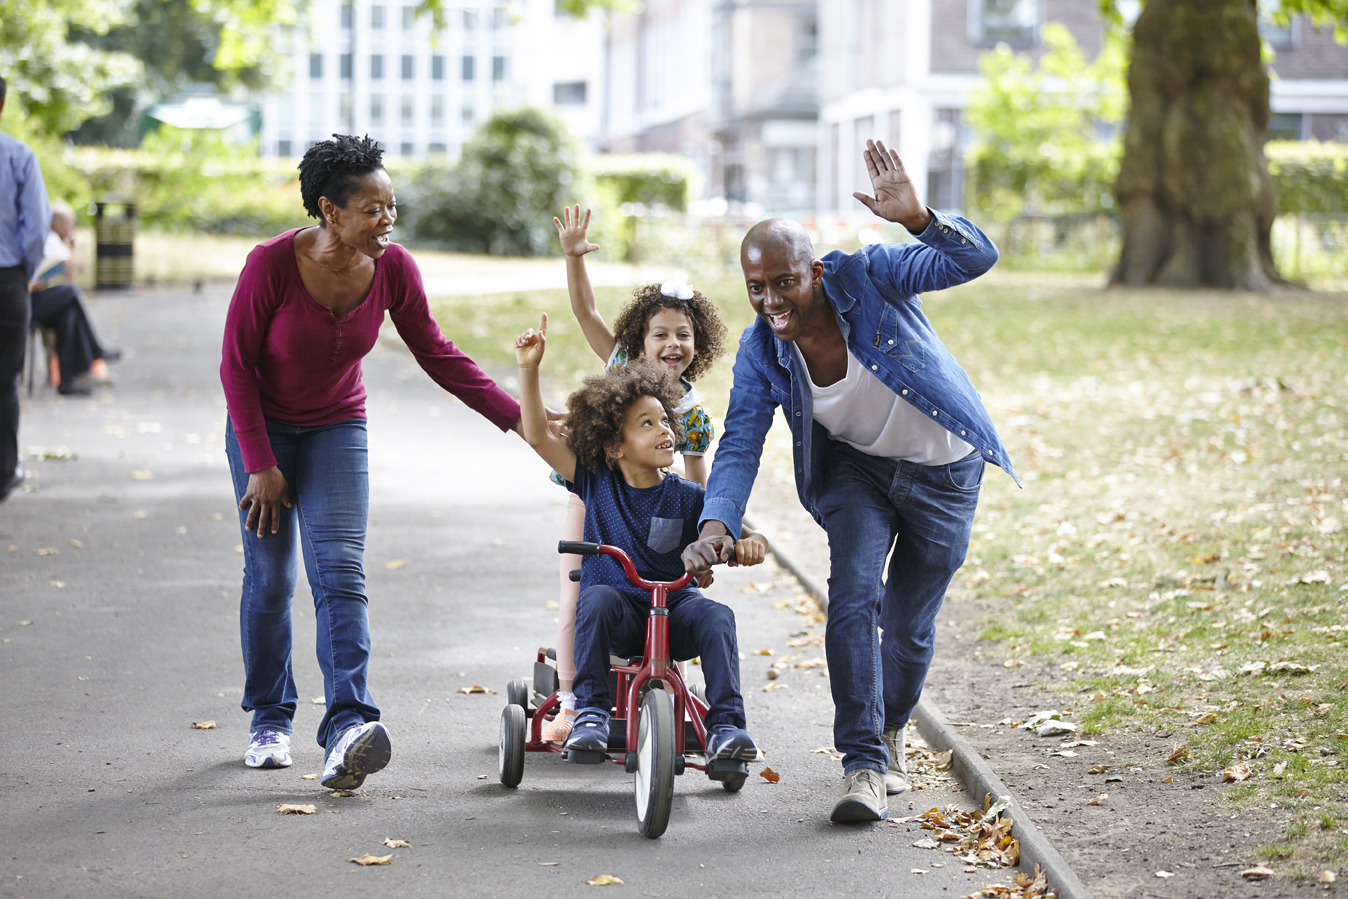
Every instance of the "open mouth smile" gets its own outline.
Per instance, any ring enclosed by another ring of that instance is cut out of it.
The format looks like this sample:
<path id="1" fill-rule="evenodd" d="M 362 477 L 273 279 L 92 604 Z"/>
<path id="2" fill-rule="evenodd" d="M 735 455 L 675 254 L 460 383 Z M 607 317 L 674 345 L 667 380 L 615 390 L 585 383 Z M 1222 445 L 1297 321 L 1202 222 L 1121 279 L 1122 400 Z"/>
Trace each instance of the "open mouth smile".
<path id="1" fill-rule="evenodd" d="M 785 329 L 789 323 L 791 318 L 791 311 L 780 312 L 775 314 L 769 313 L 765 313 L 767 320 L 774 331 L 780 331 Z"/>
<path id="2" fill-rule="evenodd" d="M 683 362 L 683 356 L 680 354 L 671 354 L 660 357 L 662 362 L 672 367 L 676 367 Z"/>
<path id="3" fill-rule="evenodd" d="M 374 241 L 382 248 L 386 248 L 389 244 L 391 240 L 391 231 L 374 236 Z"/>

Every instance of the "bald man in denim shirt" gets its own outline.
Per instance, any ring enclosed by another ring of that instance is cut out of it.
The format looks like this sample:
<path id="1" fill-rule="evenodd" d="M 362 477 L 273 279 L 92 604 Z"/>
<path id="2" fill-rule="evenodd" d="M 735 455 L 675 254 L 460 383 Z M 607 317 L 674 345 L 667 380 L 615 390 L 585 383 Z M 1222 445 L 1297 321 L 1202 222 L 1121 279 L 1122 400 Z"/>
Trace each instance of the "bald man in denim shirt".
<path id="1" fill-rule="evenodd" d="M 870 141 L 864 154 L 875 195 L 853 195 L 879 217 L 904 226 L 919 242 L 869 245 L 852 254 L 834 252 L 816 260 L 809 235 L 797 222 L 777 218 L 754 225 L 742 243 L 741 262 L 751 305 L 758 317 L 741 338 L 727 416 L 711 471 L 698 540 L 682 554 L 686 569 L 699 572 L 726 558 L 742 520 L 775 408 L 781 408 L 791 429 L 797 489 L 802 504 L 828 533 L 831 561 L 825 649 L 835 710 L 834 745 L 843 755 L 845 786 L 830 816 L 837 822 L 877 821 L 887 817 L 887 796 L 907 791 L 904 730 L 918 700 L 933 653 L 936 616 L 950 580 L 965 559 L 985 466 L 990 462 L 1016 477 L 1004 447 L 968 376 L 944 346 L 922 311 L 918 294 L 967 282 L 987 271 L 999 257 L 991 240 L 966 219 L 933 212 L 920 202 L 896 152 Z"/>
<path id="2" fill-rule="evenodd" d="M 23 481 L 23 470 L 19 459 L 17 438 L 20 409 L 18 386 L 23 366 L 30 316 L 29 282 L 36 274 L 43 256 L 43 246 L 50 227 L 50 210 L 39 164 L 33 151 L 23 142 L 0 132 L 0 502 Z M 0 113 L 4 107 L 7 89 L 6 81 L 0 77 Z"/>

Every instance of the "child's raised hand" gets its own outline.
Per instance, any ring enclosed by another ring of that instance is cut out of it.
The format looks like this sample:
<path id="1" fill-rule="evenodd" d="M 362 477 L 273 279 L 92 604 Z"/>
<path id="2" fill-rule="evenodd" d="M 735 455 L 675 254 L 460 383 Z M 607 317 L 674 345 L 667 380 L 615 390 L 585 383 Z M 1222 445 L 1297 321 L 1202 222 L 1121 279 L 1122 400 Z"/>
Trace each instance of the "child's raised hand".
<path id="1" fill-rule="evenodd" d="M 572 207 L 566 207 L 564 211 L 565 223 L 554 216 L 554 222 L 557 228 L 564 253 L 569 256 L 581 257 L 585 254 L 599 249 L 598 245 L 589 242 L 586 235 L 592 211 L 587 208 L 582 219 L 578 203 L 574 208 L 574 215 Z"/>
<path id="2" fill-rule="evenodd" d="M 541 363 L 544 355 L 546 336 L 547 314 L 543 312 L 538 330 L 531 328 L 517 336 L 515 340 L 515 352 L 518 366 L 537 366 Z"/>

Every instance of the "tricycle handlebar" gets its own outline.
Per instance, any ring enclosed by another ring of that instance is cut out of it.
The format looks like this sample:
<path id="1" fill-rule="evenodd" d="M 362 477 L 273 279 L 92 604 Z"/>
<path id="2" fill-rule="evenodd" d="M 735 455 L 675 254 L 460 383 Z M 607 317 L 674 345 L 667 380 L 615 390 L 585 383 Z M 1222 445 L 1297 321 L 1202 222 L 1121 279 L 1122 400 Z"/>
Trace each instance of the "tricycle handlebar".
<path id="1" fill-rule="evenodd" d="M 667 590 L 677 590 L 686 586 L 693 580 L 693 575 L 687 572 L 677 580 L 669 582 L 648 581 L 639 575 L 629 555 L 619 547 L 603 544 L 578 541 L 559 541 L 558 548 L 559 554 L 597 555 L 601 554 L 613 557 L 621 564 L 629 580 L 635 586 L 643 590 L 650 591 L 661 586 Z"/>

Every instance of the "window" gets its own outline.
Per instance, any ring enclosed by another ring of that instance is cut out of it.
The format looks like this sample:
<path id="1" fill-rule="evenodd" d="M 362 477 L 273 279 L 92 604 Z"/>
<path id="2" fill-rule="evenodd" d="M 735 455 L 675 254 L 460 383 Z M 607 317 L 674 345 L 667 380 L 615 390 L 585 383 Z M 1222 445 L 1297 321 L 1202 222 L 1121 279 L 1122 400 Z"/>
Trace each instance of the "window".
<path id="1" fill-rule="evenodd" d="M 901 110 L 893 110 L 888 115 L 888 132 L 887 143 L 888 147 L 893 149 L 898 150 L 900 146 L 901 128 Z"/>
<path id="2" fill-rule="evenodd" d="M 403 31 L 410 31 L 414 30 L 416 21 L 416 6 L 408 5 L 402 6 L 402 18 L 401 23 Z"/>
<path id="3" fill-rule="evenodd" d="M 292 145 L 290 140 L 277 140 L 277 155 L 280 157 L 290 157 L 292 154 Z"/>
<path id="4" fill-rule="evenodd" d="M 428 155 L 437 155 L 441 156 L 446 155 L 447 151 L 446 143 L 441 142 L 431 142 L 427 148 Z"/>
<path id="5" fill-rule="evenodd" d="M 384 97 L 379 94 L 372 94 L 370 97 L 370 124 L 373 126 L 379 126 L 383 124 L 384 112 Z"/>
<path id="6" fill-rule="evenodd" d="M 463 105 L 461 112 L 461 120 L 463 124 L 470 125 L 474 120 L 474 109 L 472 104 L 467 103 Z"/>
<path id="7" fill-rule="evenodd" d="M 339 109 L 340 127 L 349 133 L 353 128 L 353 122 L 352 95 L 350 91 L 344 91 L 339 94 Z"/>
<path id="8" fill-rule="evenodd" d="M 1294 44 L 1293 22 L 1289 21 L 1286 25 L 1279 24 L 1273 17 L 1279 10 L 1281 6 L 1280 0 L 1259 0 L 1258 31 L 1262 39 L 1275 49 L 1282 49 L 1291 48 Z"/>
<path id="9" fill-rule="evenodd" d="M 401 76 L 402 80 L 413 80 L 415 71 L 415 57 L 410 54 L 402 54 L 400 62 Z"/>
<path id="10" fill-rule="evenodd" d="M 341 28 L 345 30 L 350 30 L 353 28 L 354 16 L 354 6 L 348 3 L 341 6 Z"/>
<path id="11" fill-rule="evenodd" d="M 1303 117 L 1302 113 L 1274 113 L 1270 115 L 1265 140 L 1299 140 L 1303 139 L 1302 131 Z"/>
<path id="12" fill-rule="evenodd" d="M 320 80 L 323 76 L 323 54 L 319 53 L 310 53 L 309 58 L 309 78 L 315 80 Z"/>
<path id="13" fill-rule="evenodd" d="M 414 155 L 414 146 L 412 142 L 400 142 L 400 155 L 407 157 Z"/>
<path id="14" fill-rule="evenodd" d="M 431 58 L 431 76 L 433 81 L 440 81 L 444 80 L 445 68 L 445 57 L 442 55 L 433 55 Z"/>
<path id="15" fill-rule="evenodd" d="M 384 27 L 384 7 L 381 5 L 373 5 L 370 9 L 370 25 L 372 30 L 381 31 Z"/>
<path id="16" fill-rule="evenodd" d="M 584 105 L 587 101 L 587 82 L 583 81 L 574 82 L 554 83 L 553 98 L 554 105 Z"/>
<path id="17" fill-rule="evenodd" d="M 975 11 L 973 21 L 975 32 L 973 36 L 976 41 L 982 43 L 1006 42 L 1013 44 L 1031 44 L 1036 40 L 1038 20 L 1038 0 L 973 0 Z"/>
<path id="18" fill-rule="evenodd" d="M 504 81 L 506 76 L 506 57 L 498 56 L 494 56 L 492 62 L 492 81 L 497 82 Z"/>
<path id="19" fill-rule="evenodd" d="M 413 125 L 415 117 L 415 104 L 413 94 L 401 94 L 400 103 L 400 121 L 402 125 L 407 126 Z"/>
<path id="20" fill-rule="evenodd" d="M 348 80 L 352 78 L 353 66 L 353 61 L 352 54 L 348 53 L 342 53 L 339 58 L 339 68 L 340 78 Z"/>
<path id="21" fill-rule="evenodd" d="M 509 27 L 509 21 L 507 11 L 504 7 L 497 7 L 492 10 L 491 25 L 492 31 L 497 31 L 504 30 Z"/>
<path id="22" fill-rule="evenodd" d="M 372 54 L 370 58 L 370 76 L 371 80 L 382 80 L 384 74 L 383 69 L 384 58 L 382 54 Z"/>
<path id="23" fill-rule="evenodd" d="M 311 91 L 309 98 L 309 119 L 311 128 L 321 128 L 324 123 L 324 96 L 322 92 L 318 91 Z"/>
<path id="24" fill-rule="evenodd" d="M 467 82 L 472 82 L 475 78 L 475 57 L 464 55 L 461 60 L 461 73 L 462 81 Z"/>
<path id="25" fill-rule="evenodd" d="M 462 17 L 464 31 L 474 31 L 478 23 L 478 15 L 472 10 L 464 9 Z"/>
<path id="26" fill-rule="evenodd" d="M 445 109 L 445 99 L 444 95 L 438 94 L 431 95 L 430 112 L 430 116 L 432 127 L 442 127 L 444 123 Z"/>

